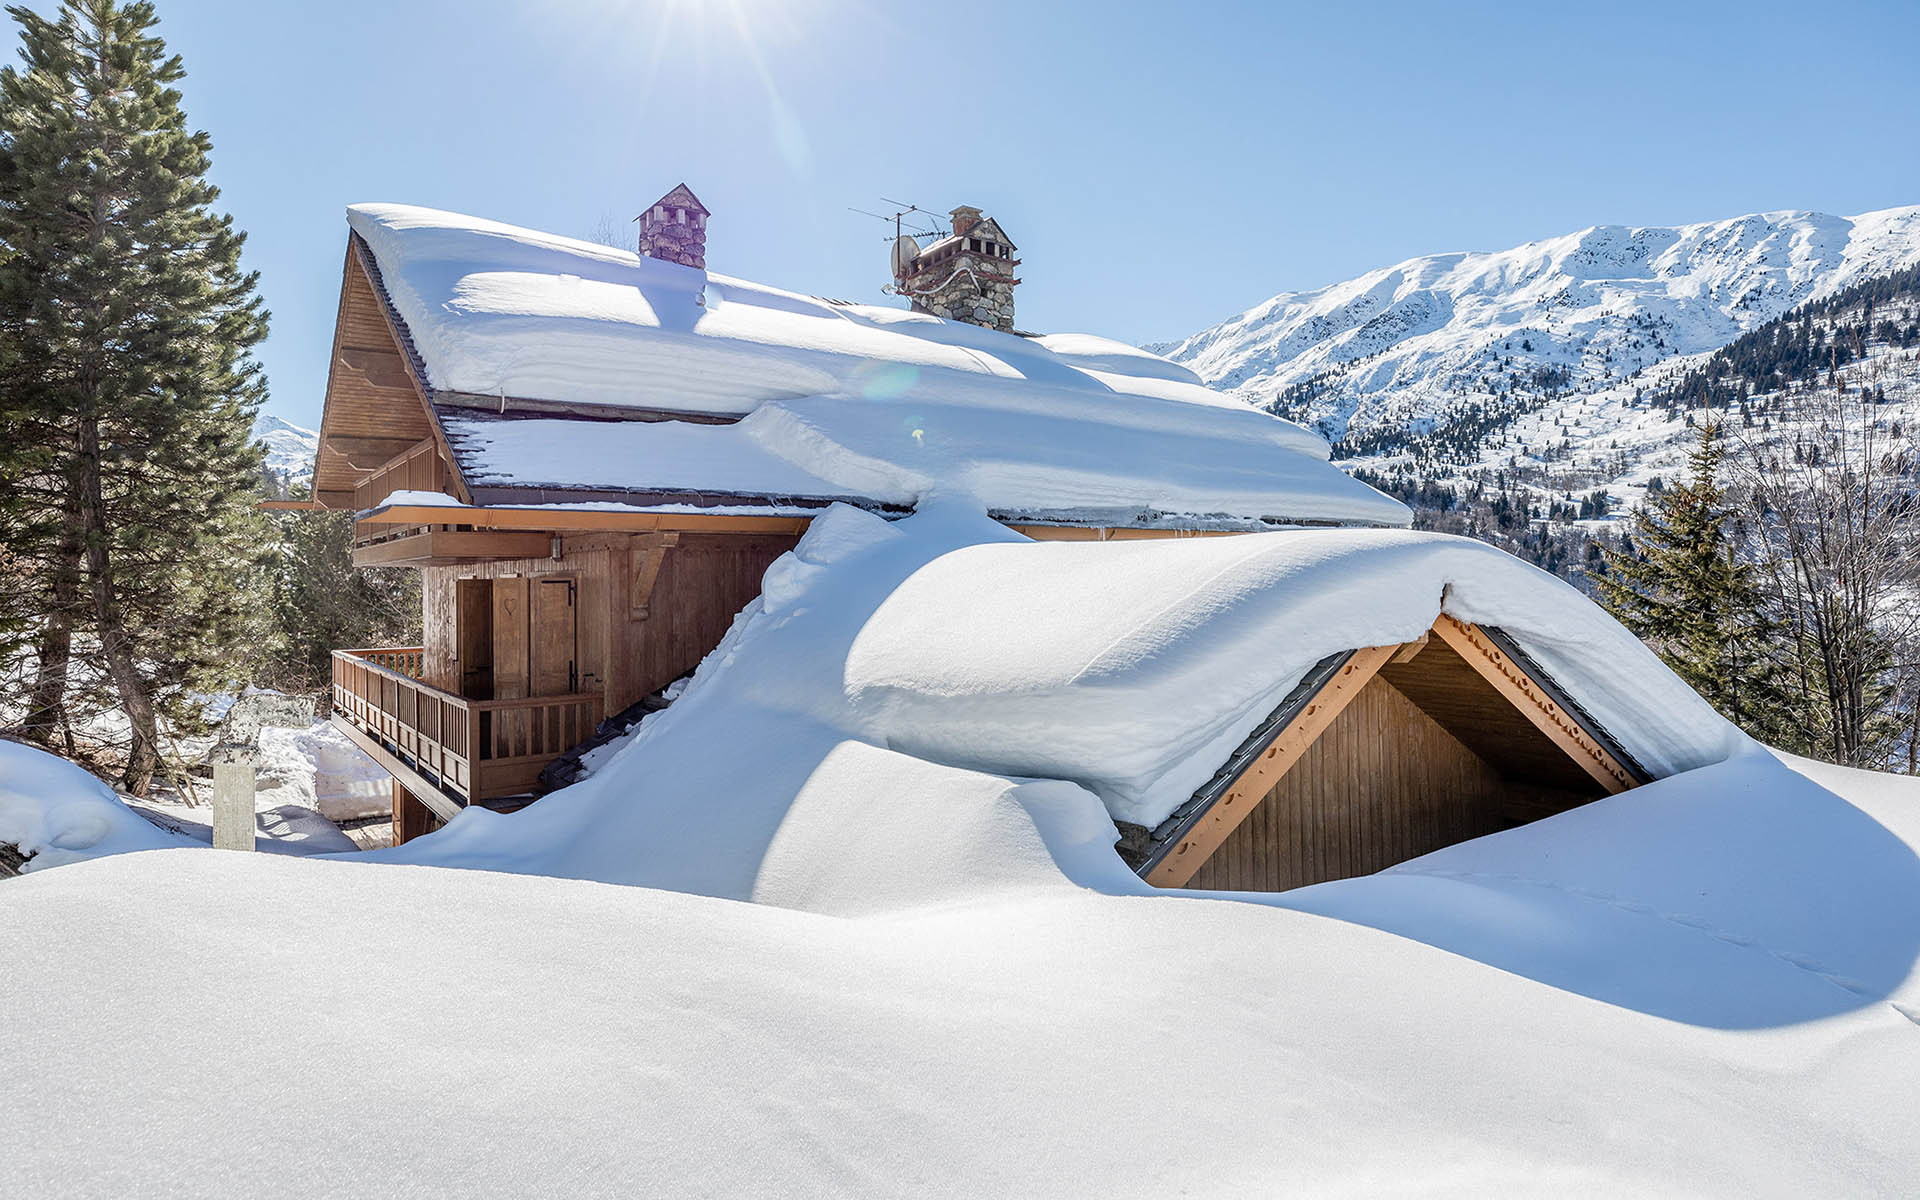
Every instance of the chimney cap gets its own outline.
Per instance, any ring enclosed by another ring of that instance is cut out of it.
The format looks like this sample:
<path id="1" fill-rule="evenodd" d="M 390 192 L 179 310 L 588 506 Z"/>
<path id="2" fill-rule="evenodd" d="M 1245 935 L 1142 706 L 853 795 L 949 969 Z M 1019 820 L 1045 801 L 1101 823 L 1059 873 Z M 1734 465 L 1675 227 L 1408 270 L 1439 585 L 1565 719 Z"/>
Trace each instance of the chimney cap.
<path id="1" fill-rule="evenodd" d="M 683 181 L 646 208 L 636 220 L 641 220 L 656 207 L 673 208 L 683 208 L 697 211 L 703 215 L 710 216 L 710 212 L 698 199 Z"/>

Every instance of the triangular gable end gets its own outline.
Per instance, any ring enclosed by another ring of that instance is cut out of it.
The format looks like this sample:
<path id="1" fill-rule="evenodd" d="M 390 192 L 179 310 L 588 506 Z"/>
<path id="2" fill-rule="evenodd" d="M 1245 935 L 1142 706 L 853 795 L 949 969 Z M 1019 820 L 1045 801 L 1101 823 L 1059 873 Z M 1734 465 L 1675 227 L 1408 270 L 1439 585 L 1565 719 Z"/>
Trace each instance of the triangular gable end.
<path id="1" fill-rule="evenodd" d="M 349 235 L 313 477 L 313 497 L 322 508 L 347 509 L 367 506 L 354 494 L 366 481 L 411 457 L 426 443 L 433 442 L 440 468 L 424 477 L 438 481 L 426 490 L 445 490 L 465 503 L 471 499 L 433 407 L 428 386 L 404 325 L 387 297 L 371 252 L 356 234 Z M 416 488 L 423 479 L 418 467 L 394 473 Z"/>
<path id="2" fill-rule="evenodd" d="M 982 217 L 977 224 L 967 231 L 967 237 L 1000 242 L 1008 247 L 1010 251 L 1018 249 L 993 217 Z"/>
<path id="3" fill-rule="evenodd" d="M 701 214 L 711 216 L 710 212 L 697 198 L 686 184 L 681 183 L 649 207 L 681 207 L 698 210 Z"/>
<path id="4" fill-rule="evenodd" d="M 1129 827 L 1120 849 L 1155 886 L 1274 891 L 1378 870 L 1464 840 L 1543 817 L 1645 783 L 1649 775 L 1502 633 L 1442 616 L 1423 638 L 1398 646 L 1369 647 L 1329 658 L 1316 666 L 1195 797 L 1155 831 Z"/>

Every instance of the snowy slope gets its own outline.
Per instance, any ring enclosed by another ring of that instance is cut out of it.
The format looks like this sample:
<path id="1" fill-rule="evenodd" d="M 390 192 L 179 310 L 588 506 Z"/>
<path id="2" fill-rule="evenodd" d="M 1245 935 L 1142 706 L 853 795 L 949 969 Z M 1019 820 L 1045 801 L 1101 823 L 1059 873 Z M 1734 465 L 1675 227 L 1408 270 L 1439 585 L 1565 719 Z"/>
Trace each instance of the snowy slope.
<path id="1" fill-rule="evenodd" d="M 256 440 L 266 445 L 266 466 L 277 474 L 284 476 L 289 484 L 303 484 L 310 481 L 318 445 L 318 433 L 267 413 L 257 415 L 253 432 Z"/>
<path id="2" fill-rule="evenodd" d="M 1315 291 L 1283 294 L 1162 350 L 1209 382 L 1312 425 L 1334 438 L 1434 424 L 1466 406 L 1532 408 L 1560 403 L 1558 397 L 1603 392 L 1674 356 L 1705 353 L 1798 304 L 1920 260 L 1920 206 L 1845 217 L 1808 212 L 1774 212 L 1688 226 L 1636 228 L 1601 226 L 1503 251 L 1441 254 L 1417 258 Z"/>
<path id="3" fill-rule="evenodd" d="M 14 1192 L 25 1195 L 200 1194 L 724 1195 L 729 1196 L 1906 1195 L 1920 1167 L 1911 1114 L 1920 1065 L 1920 790 L 1911 781 L 1784 761 L 1740 739 L 1571 590 L 1483 546 L 1390 531 L 1287 533 L 1150 546 L 1146 556 L 1179 557 L 1187 585 L 1133 595 L 1139 564 L 1022 542 L 976 513 L 947 506 L 893 524 L 844 508 L 818 521 L 674 706 L 654 716 L 594 777 L 509 816 L 476 809 L 399 851 L 316 861 L 186 850 L 121 855 L 0 884 L 0 996 L 12 1073 L 0 1105 Z M 1608 713 L 1640 751 L 1664 739 L 1684 773 L 1546 821 L 1441 851 L 1382 874 L 1273 896 L 1155 893 L 1119 863 L 1108 807 L 1070 776 L 1124 735 L 1159 747 L 1133 768 L 1152 772 L 1196 738 L 1189 687 L 1235 646 L 1260 648 L 1210 703 L 1220 717 L 1262 668 L 1279 683 L 1304 653 L 1279 632 L 1336 620 L 1340 638 L 1396 639 L 1442 606 L 1504 622 L 1587 696 L 1634 684 L 1647 711 Z M 1024 713 L 1065 742 L 1051 779 L 1026 775 L 1027 746 L 995 747 Z M 150 1000 L 160 990 L 179 1013 L 219 1015 L 155 1026 Z M 1035 629 L 1008 625 L 1054 586 Z M 396 1139 L 429 1112 L 434 1136 Z M 1050 637 L 1077 610 L 1082 637 Z"/>

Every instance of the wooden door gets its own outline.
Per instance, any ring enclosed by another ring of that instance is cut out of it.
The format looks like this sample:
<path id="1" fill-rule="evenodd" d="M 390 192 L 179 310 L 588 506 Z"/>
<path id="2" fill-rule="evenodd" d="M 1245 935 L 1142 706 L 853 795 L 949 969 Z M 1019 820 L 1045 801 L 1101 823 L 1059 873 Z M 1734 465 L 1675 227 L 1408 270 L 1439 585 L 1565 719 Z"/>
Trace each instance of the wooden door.
<path id="1" fill-rule="evenodd" d="M 528 696 L 529 672 L 528 580 L 523 577 L 497 579 L 493 581 L 492 644 L 492 690 L 494 699 L 516 699 Z"/>
<path id="2" fill-rule="evenodd" d="M 493 580 L 464 578 L 456 581 L 456 639 L 459 694 L 470 699 L 491 699 L 493 694 L 492 662 L 493 658 Z"/>
<path id="3" fill-rule="evenodd" d="M 577 654 L 577 589 L 573 578 L 539 578 L 532 584 L 531 615 L 530 696 L 548 696 L 570 694 L 578 689 Z"/>

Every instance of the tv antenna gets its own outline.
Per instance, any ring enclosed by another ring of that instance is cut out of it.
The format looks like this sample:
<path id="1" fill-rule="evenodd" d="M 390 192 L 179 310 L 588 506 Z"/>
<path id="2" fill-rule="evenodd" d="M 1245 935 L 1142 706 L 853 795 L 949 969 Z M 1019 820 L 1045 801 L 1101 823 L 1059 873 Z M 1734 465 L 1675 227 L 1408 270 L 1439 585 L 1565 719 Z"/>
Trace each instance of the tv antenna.
<path id="1" fill-rule="evenodd" d="M 889 214 L 848 206 L 850 211 L 894 224 L 894 232 L 888 240 L 892 242 L 891 265 L 894 281 L 905 279 L 913 262 L 923 248 L 920 238 L 935 242 L 946 236 L 939 227 L 938 215 L 909 202 L 896 200 L 882 196 L 881 201 L 895 210 Z M 890 285 L 882 291 L 895 292 L 895 287 Z M 930 222 L 931 228 L 920 228 Z"/>
<path id="2" fill-rule="evenodd" d="M 894 207 L 895 211 L 890 214 L 880 213 L 860 208 L 849 206 L 849 211 L 884 221 L 891 221 L 895 228 L 891 240 L 895 241 L 904 236 L 928 237 L 937 238 L 942 236 L 938 228 L 938 215 L 911 203 L 881 197 L 883 203 Z M 933 222 L 933 228 L 915 228 L 928 221 Z M 907 219 L 915 217 L 925 219 L 911 222 Z"/>

